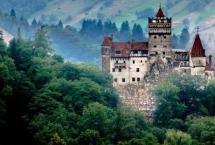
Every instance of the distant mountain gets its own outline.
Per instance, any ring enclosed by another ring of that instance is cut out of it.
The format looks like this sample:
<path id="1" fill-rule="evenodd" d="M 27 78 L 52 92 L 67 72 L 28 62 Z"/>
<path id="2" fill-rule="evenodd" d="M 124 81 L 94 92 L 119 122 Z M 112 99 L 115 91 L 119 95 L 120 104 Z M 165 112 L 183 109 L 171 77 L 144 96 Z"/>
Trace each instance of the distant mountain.
<path id="1" fill-rule="evenodd" d="M 153 16 L 159 6 L 159 0 L 134 0 L 130 1 L 120 0 L 30 0 L 1 0 L 0 9 L 5 12 L 13 8 L 17 13 L 17 15 L 32 19 L 35 17 L 45 22 L 50 23 L 56 23 L 61 19 L 64 23 L 78 26 L 83 19 L 88 18 L 106 19 L 110 19 L 114 21 L 119 25 L 122 21 L 127 20 L 132 23 L 136 22 L 146 26 L 147 16 Z M 165 0 L 165 2 L 162 2 L 162 6 L 165 11 L 166 15 L 173 17 L 175 29 L 177 30 L 182 24 L 186 23 L 192 25 L 201 25 L 205 26 L 206 21 L 210 21 L 210 20 L 215 14 L 215 0 Z M 209 25 L 215 24 L 215 20 L 213 20 Z"/>

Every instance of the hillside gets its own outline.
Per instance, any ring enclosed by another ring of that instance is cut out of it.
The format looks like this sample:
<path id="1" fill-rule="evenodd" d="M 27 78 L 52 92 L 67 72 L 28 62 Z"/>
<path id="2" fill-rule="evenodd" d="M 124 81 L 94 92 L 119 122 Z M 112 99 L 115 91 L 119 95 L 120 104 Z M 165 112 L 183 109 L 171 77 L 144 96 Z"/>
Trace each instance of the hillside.
<path id="1" fill-rule="evenodd" d="M 104 20 L 109 19 L 116 21 L 118 25 L 126 19 L 132 23 L 137 22 L 143 25 L 146 25 L 146 21 L 148 16 L 152 16 L 159 6 L 158 0 L 134 0 L 130 1 L 120 0 L 92 0 L 88 1 L 84 0 L 30 0 L 32 1 L 20 0 L 18 2 L 15 0 L 6 1 L 8 0 L 2 0 L 2 4 L 0 5 L 0 9 L 5 12 L 11 11 L 10 9 L 14 8 L 19 16 L 23 16 L 30 19 L 30 20 L 35 17 L 44 21 L 51 23 L 57 22 L 61 18 L 65 23 L 78 26 L 83 19 L 88 18 L 96 18 Z M 191 25 L 201 25 L 203 20 L 205 25 L 215 14 L 214 5 L 215 7 L 215 0 L 179 0 L 162 0 L 162 6 L 165 10 L 165 11 L 169 16 L 173 17 L 175 26 L 178 26 L 183 23 L 184 20 L 189 19 Z M 215 20 L 211 20 L 210 25 L 215 24 Z M 25 8 L 22 6 L 25 5 Z"/>

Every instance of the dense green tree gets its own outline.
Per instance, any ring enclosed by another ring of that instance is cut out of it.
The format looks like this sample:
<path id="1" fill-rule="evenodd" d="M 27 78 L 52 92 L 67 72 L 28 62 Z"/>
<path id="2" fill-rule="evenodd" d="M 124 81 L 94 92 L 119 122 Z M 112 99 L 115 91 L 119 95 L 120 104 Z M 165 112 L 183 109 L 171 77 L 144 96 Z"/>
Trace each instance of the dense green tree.
<path id="1" fill-rule="evenodd" d="M 130 33 L 130 27 L 128 21 L 126 21 L 122 23 L 121 26 L 119 34 L 119 39 L 122 41 L 128 41 L 132 38 L 130 38 L 131 34 Z"/>
<path id="2" fill-rule="evenodd" d="M 192 144 L 192 140 L 191 136 L 183 132 L 179 131 L 171 130 L 167 130 L 166 137 L 165 142 L 164 140 L 164 145 L 190 145 Z"/>
<path id="3" fill-rule="evenodd" d="M 61 29 L 63 29 L 63 22 L 60 20 L 58 24 L 58 27 Z"/>
<path id="4" fill-rule="evenodd" d="M 59 137 L 59 135 L 57 133 L 53 135 L 53 139 L 52 137 L 51 140 L 49 144 L 50 145 L 66 145 L 65 141 Z"/>
<path id="5" fill-rule="evenodd" d="M 78 139 L 79 140 L 79 144 L 82 145 L 101 145 L 101 139 L 98 131 L 89 129 L 86 130 L 82 132 L 81 133 Z"/>
<path id="6" fill-rule="evenodd" d="M 11 17 L 16 17 L 16 13 L 14 9 L 11 9 L 10 14 Z"/>
<path id="7" fill-rule="evenodd" d="M 36 28 L 38 24 L 36 19 L 34 18 L 31 24 L 32 27 L 35 28 Z"/>
<path id="8" fill-rule="evenodd" d="M 98 131 L 98 133 L 102 136 L 100 137 L 105 137 L 107 134 L 111 132 L 111 122 L 114 115 L 114 111 L 101 104 L 97 103 L 92 103 L 85 107 L 83 111 L 83 115 L 82 115 L 80 124 L 82 129 L 90 129 Z"/>
<path id="9" fill-rule="evenodd" d="M 197 140 L 201 143 L 207 145 L 213 145 L 215 142 L 215 118 L 213 117 L 206 117 L 202 118 L 195 118 L 188 121 L 188 133 L 190 133 L 193 138 L 193 139 Z"/>
<path id="10" fill-rule="evenodd" d="M 213 116 L 215 115 L 215 80 L 211 80 L 208 84 L 205 90 L 205 94 L 203 98 L 202 98 L 204 105 L 207 109 L 209 114 Z"/>
<path id="11" fill-rule="evenodd" d="M 53 50 L 51 47 L 50 41 L 48 36 L 47 31 L 45 26 L 41 26 L 43 27 L 39 28 L 35 34 L 33 42 L 33 55 L 35 56 L 39 56 L 44 57 L 48 55 L 52 54 Z"/>
<path id="12" fill-rule="evenodd" d="M 164 126 L 169 124 L 170 119 L 172 119 L 183 114 L 186 108 L 184 105 L 179 103 L 179 99 L 178 95 L 179 91 L 180 91 L 178 87 L 171 83 L 165 83 L 160 85 L 159 85 L 154 89 L 154 93 L 157 97 L 159 104 L 154 114 L 154 123 L 158 125 Z M 167 114 L 169 115 L 166 115 Z"/>
<path id="13" fill-rule="evenodd" d="M 141 25 L 137 24 L 134 24 L 132 31 L 132 39 L 133 39 L 137 41 L 143 41 L 144 40 L 144 36 L 143 31 Z"/>
<path id="14" fill-rule="evenodd" d="M 147 127 L 146 123 L 144 119 L 144 115 L 143 114 L 139 114 L 133 111 L 126 107 L 120 106 L 119 105 L 116 112 L 116 116 L 114 120 L 114 127 L 113 125 L 114 131 L 113 133 L 114 137 L 114 142 L 125 141 L 129 140 L 133 138 L 141 138 L 144 134 L 144 132 L 143 131 L 147 129 Z"/>
<path id="15" fill-rule="evenodd" d="M 6 53 L 7 49 L 7 48 L 3 38 L 0 38 L 0 55 L 6 55 L 7 51 Z"/>

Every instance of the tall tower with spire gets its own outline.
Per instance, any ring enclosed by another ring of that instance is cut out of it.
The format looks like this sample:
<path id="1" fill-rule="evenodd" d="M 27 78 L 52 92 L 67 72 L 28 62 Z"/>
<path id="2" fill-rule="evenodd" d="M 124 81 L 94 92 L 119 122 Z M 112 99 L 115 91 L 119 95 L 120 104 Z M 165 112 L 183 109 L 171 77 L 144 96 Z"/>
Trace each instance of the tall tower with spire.
<path id="1" fill-rule="evenodd" d="M 161 5 L 155 17 L 149 18 L 148 21 L 149 39 L 149 55 L 152 56 L 163 56 L 161 57 L 166 58 L 171 57 L 172 46 L 171 42 L 171 26 L 172 28 L 171 18 L 169 18 L 165 16 L 161 7 Z"/>

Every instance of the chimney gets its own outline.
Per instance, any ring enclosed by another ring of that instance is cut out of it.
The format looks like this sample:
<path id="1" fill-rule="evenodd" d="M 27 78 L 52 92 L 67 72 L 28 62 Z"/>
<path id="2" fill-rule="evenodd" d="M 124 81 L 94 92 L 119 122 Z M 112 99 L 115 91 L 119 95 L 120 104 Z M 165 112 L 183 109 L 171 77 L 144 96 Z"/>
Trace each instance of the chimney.
<path id="1" fill-rule="evenodd" d="M 211 69 L 212 65 L 212 55 L 209 55 L 209 66 Z"/>

